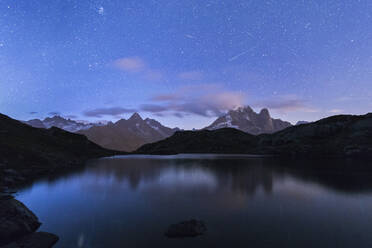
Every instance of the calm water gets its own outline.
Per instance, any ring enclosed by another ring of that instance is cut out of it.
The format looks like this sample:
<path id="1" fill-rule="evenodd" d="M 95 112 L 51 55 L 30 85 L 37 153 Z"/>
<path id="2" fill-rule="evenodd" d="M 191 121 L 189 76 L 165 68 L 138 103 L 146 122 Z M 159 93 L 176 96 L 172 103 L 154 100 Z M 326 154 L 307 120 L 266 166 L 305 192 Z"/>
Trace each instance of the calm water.
<path id="1" fill-rule="evenodd" d="M 40 181 L 19 192 L 16 197 L 32 210 L 39 218 L 43 224 L 41 230 L 57 234 L 61 238 L 56 247 L 302 247 L 372 247 L 372 172 L 365 169 L 372 164 L 360 163 L 361 168 L 340 170 L 336 168 L 344 165 L 354 166 L 356 162 L 350 161 L 284 162 L 271 159 L 235 156 L 191 155 L 162 157 L 154 156 L 121 157 L 109 158 L 92 161 L 83 169 L 48 180 Z M 189 239 L 168 239 L 162 234 L 170 224 L 196 217 L 207 224 L 208 231 L 206 235 Z M 315 170 L 295 168 L 306 167 L 310 162 L 323 168 L 322 164 L 332 165 L 330 169 Z"/>

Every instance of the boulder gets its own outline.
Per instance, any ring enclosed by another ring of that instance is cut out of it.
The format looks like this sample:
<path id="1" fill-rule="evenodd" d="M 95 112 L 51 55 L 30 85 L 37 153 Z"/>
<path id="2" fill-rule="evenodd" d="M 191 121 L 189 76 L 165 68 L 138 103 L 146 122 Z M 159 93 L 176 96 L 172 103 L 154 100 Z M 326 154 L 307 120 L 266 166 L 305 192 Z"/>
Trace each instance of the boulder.
<path id="1" fill-rule="evenodd" d="M 0 201 L 0 245 L 3 245 L 18 238 L 28 234 L 32 233 L 38 229 L 41 224 L 36 216 L 23 204 L 17 200 L 12 197 L 8 196 L 9 197 L 3 196 Z"/>

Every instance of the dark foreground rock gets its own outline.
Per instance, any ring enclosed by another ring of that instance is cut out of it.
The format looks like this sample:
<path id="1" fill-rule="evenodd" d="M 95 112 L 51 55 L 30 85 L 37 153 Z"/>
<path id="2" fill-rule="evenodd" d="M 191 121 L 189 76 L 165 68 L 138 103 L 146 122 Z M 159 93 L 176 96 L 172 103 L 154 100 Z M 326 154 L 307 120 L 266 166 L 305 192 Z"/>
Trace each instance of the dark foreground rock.
<path id="1" fill-rule="evenodd" d="M 37 232 L 25 236 L 16 241 L 4 246 L 0 247 L 1 248 L 51 248 L 60 239 L 55 235 L 50 233 L 42 232 Z"/>
<path id="2" fill-rule="evenodd" d="M 57 235 L 41 232 L 34 233 L 40 226 L 41 224 L 36 216 L 23 204 L 9 195 L 0 195 L 0 248 L 48 248 L 53 246 L 58 240 Z"/>
<path id="3" fill-rule="evenodd" d="M 86 160 L 90 159 L 118 154 L 116 151 L 108 150 L 101 147 L 88 140 L 85 136 L 68 132 L 55 127 L 49 129 L 35 128 L 1 114 L 0 115 L 0 192 L 8 191 L 6 189 L 14 189 L 21 185 L 43 176 L 55 174 L 62 170 L 78 167 L 84 164 Z"/>
<path id="4" fill-rule="evenodd" d="M 165 237 L 166 236 L 170 238 L 178 238 L 193 237 L 197 236 L 202 235 L 207 231 L 205 224 L 201 221 L 196 220 L 192 219 L 193 220 L 185 221 L 181 222 L 177 224 L 173 224 L 169 227 L 165 233 Z"/>
<path id="5" fill-rule="evenodd" d="M 11 197 L 6 198 L 4 197 L 0 202 L 0 245 L 11 241 L 28 234 L 32 233 L 37 230 L 41 224 L 36 216 L 23 204 L 17 200 Z"/>

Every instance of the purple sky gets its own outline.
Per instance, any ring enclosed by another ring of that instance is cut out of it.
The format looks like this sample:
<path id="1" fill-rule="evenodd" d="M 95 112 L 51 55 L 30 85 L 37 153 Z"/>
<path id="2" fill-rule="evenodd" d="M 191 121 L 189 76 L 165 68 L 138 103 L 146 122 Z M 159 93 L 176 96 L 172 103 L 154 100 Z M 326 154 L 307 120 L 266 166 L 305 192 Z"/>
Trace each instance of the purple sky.
<path id="1" fill-rule="evenodd" d="M 219 115 L 232 108 L 243 105 L 249 105 L 258 110 L 263 107 L 268 107 L 274 117 L 294 122 L 301 120 L 313 120 L 336 114 L 363 114 L 372 110 L 372 1 L 300 1 L 296 0 L 270 1 L 255 0 L 203 1 L 196 0 L 184 1 L 162 0 L 158 1 L 86 0 L 59 1 L 55 0 L 30 1 L 26 0 L 3 0 L 0 6 L 0 112 L 18 119 L 43 118 L 54 113 L 82 120 L 116 120 L 138 111 L 142 116 L 155 118 L 167 125 L 185 128 L 199 128 L 207 125 Z"/>

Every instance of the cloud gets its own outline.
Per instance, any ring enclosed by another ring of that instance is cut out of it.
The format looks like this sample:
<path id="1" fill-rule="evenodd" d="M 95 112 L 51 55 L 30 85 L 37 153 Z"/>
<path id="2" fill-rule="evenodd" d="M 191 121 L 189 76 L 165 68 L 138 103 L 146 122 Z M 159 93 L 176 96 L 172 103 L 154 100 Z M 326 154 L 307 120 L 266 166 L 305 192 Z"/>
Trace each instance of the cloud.
<path id="1" fill-rule="evenodd" d="M 137 111 L 135 109 L 131 109 L 119 107 L 111 107 L 109 108 L 98 108 L 90 110 L 87 110 L 83 112 L 83 115 L 87 117 L 93 117 L 100 118 L 103 116 L 117 116 L 121 114 L 128 113 L 132 113 Z"/>
<path id="2" fill-rule="evenodd" d="M 158 70 L 151 69 L 147 69 L 144 74 L 143 77 L 148 80 L 155 81 L 159 81 L 165 78 L 164 77 L 164 76 L 162 72 Z"/>
<path id="3" fill-rule="evenodd" d="M 219 116 L 227 111 L 244 105 L 246 96 L 241 92 L 227 90 L 217 85 L 196 85 L 198 86 L 184 87 L 172 94 L 162 94 L 151 97 L 150 100 L 155 103 L 146 104 L 141 106 L 141 110 L 153 113 L 157 113 L 168 114 L 182 118 L 187 114 L 192 114 L 207 117 L 212 117 Z"/>
<path id="4" fill-rule="evenodd" d="M 66 115 L 63 117 L 70 119 L 75 119 L 78 117 L 75 115 Z"/>
<path id="5" fill-rule="evenodd" d="M 159 81 L 164 79 L 164 75 L 162 71 L 149 67 L 145 61 L 141 58 L 136 56 L 134 57 L 126 57 L 120 58 L 116 60 L 112 63 L 114 67 L 122 71 L 138 75 L 142 77 L 144 79 L 151 81 Z"/>
<path id="6" fill-rule="evenodd" d="M 148 112 L 154 113 L 163 112 L 167 110 L 167 107 L 159 105 L 149 104 L 142 104 L 140 107 L 141 110 Z"/>
<path id="7" fill-rule="evenodd" d="M 132 73 L 137 73 L 142 71 L 145 70 L 146 66 L 145 62 L 140 58 L 138 57 L 126 57 L 115 60 L 113 63 L 115 67 L 121 70 Z"/>
<path id="8" fill-rule="evenodd" d="M 155 101 L 160 101 L 158 102 L 167 101 L 171 101 L 179 99 L 179 96 L 175 94 L 160 94 L 162 95 L 157 95 L 150 98 L 150 100 Z"/>
<path id="9" fill-rule="evenodd" d="M 52 111 L 54 112 L 49 112 L 48 115 L 52 116 L 61 115 L 61 113 L 57 111 Z"/>
<path id="10" fill-rule="evenodd" d="M 332 109 L 328 112 L 333 113 L 341 113 L 345 111 L 341 109 L 340 109 Z"/>
<path id="11" fill-rule="evenodd" d="M 262 107 L 267 108 L 272 110 L 276 110 L 282 112 L 296 112 L 300 111 L 305 112 L 318 112 L 318 110 L 307 105 L 305 100 L 301 99 L 294 95 L 288 95 L 286 96 L 280 96 L 272 99 L 268 99 L 254 103 L 253 106 L 256 107 Z"/>
<path id="12" fill-rule="evenodd" d="M 179 78 L 183 80 L 199 80 L 203 79 L 203 73 L 199 71 L 185 71 L 187 72 L 183 72 L 178 74 L 178 78 Z"/>
<path id="13" fill-rule="evenodd" d="M 179 118 L 183 118 L 185 116 L 183 114 L 179 113 L 175 112 L 177 113 L 173 113 L 174 116 Z"/>

